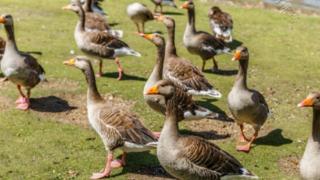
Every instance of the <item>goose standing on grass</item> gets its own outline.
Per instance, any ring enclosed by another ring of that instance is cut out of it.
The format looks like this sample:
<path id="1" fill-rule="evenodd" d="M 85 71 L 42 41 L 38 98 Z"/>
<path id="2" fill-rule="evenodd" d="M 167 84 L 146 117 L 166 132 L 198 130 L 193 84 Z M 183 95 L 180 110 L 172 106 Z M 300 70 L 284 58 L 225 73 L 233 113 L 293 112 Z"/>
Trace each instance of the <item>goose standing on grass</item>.
<path id="1" fill-rule="evenodd" d="M 303 179 L 310 180 L 316 180 L 320 179 L 320 160 L 319 162 L 320 156 L 320 93 L 316 92 L 318 93 L 312 93 L 305 99 L 300 103 L 299 102 L 298 107 L 312 107 L 313 109 L 313 118 L 312 131 L 311 135 L 308 140 L 306 148 L 303 156 L 300 162 L 300 173 Z"/>
<path id="2" fill-rule="evenodd" d="M 135 24 L 139 33 L 145 33 L 145 23 L 148 21 L 154 20 L 154 17 L 151 11 L 143 4 L 135 2 L 136 3 L 129 4 L 127 8 L 127 13 L 130 18 Z"/>
<path id="3" fill-rule="evenodd" d="M 92 0 L 92 3 L 87 3 L 89 2 L 85 0 L 81 0 L 81 4 L 82 2 L 83 6 L 87 6 L 88 10 L 89 8 L 92 9 L 92 12 L 103 15 L 104 17 L 106 14 L 101 6 L 100 2 L 101 3 L 105 0 Z M 84 8 L 85 10 L 87 9 L 85 8 Z"/>
<path id="4" fill-rule="evenodd" d="M 14 30 L 14 22 L 12 16 L 7 14 L 0 16 L 0 23 L 4 25 L 7 36 L 7 40 L 4 53 L 1 62 L 1 69 L 5 77 L 12 82 L 17 85 L 18 90 L 20 94 L 20 98 L 16 102 L 18 109 L 25 110 L 29 109 L 30 103 L 29 99 L 31 95 L 31 89 L 35 87 L 40 81 L 45 80 L 45 74 L 44 70 L 40 64 L 38 64 L 37 60 L 29 54 L 20 52 L 18 49 L 15 39 Z M 27 93 L 26 96 L 23 92 L 22 87 L 26 89 Z"/>
<path id="5" fill-rule="evenodd" d="M 85 0 L 86 3 L 82 6 L 84 9 L 86 17 L 86 20 L 85 27 L 87 31 L 103 31 L 108 33 L 111 35 L 116 37 L 117 38 L 122 38 L 123 36 L 123 31 L 121 30 L 115 30 L 111 29 L 104 15 L 99 14 L 94 12 L 90 5 L 89 7 L 87 4 L 91 4 L 95 1 L 91 0 Z M 66 10 L 70 10 L 78 14 L 79 16 L 80 10 L 80 9 L 77 4 L 76 0 L 72 0 L 69 4 L 63 7 L 62 9 Z"/>
<path id="6" fill-rule="evenodd" d="M 112 169 L 120 167 L 125 165 L 126 152 L 138 152 L 147 151 L 156 148 L 157 143 L 157 139 L 155 135 L 143 125 L 137 116 L 129 112 L 123 107 L 110 101 L 104 101 L 98 91 L 93 70 L 90 61 L 85 57 L 79 57 L 64 62 L 64 64 L 76 67 L 82 71 L 86 78 L 88 86 L 87 97 L 87 109 L 89 122 L 93 128 L 100 136 L 107 152 L 106 163 L 105 168 L 99 173 L 94 173 L 91 177 L 91 179 L 98 179 L 110 176 Z M 113 152 L 120 148 L 123 152 L 121 160 L 114 160 Z"/>
<path id="7" fill-rule="evenodd" d="M 155 5 L 154 13 L 158 13 L 163 14 L 163 6 L 170 6 L 176 8 L 177 8 L 177 6 L 174 0 L 151 0 Z M 158 10 L 159 6 L 160 8 L 160 13 Z"/>
<path id="8" fill-rule="evenodd" d="M 233 41 L 232 35 L 233 25 L 233 21 L 231 15 L 227 13 L 222 11 L 219 7 L 215 6 L 209 10 L 209 11 L 208 15 L 211 28 L 217 39 L 222 39 L 224 42 L 229 43 Z"/>
<path id="9" fill-rule="evenodd" d="M 247 47 L 239 46 L 236 50 L 233 60 L 239 62 L 239 70 L 234 84 L 228 96 L 228 105 L 231 112 L 234 118 L 236 123 L 240 126 L 240 136 L 239 141 L 242 143 L 247 143 L 244 145 L 238 145 L 237 148 L 238 151 L 249 152 L 253 142 L 257 137 L 260 129 L 267 119 L 269 113 L 269 109 L 267 104 L 262 94 L 255 90 L 249 89 L 247 86 L 247 73 L 249 61 L 249 53 Z M 245 136 L 243 131 L 244 125 L 242 124 L 247 123 L 253 127 L 255 131 L 253 136 L 250 140 Z"/>
<path id="10" fill-rule="evenodd" d="M 216 55 L 224 53 L 227 53 L 231 50 L 226 46 L 225 42 L 206 32 L 201 31 L 197 31 L 195 25 L 195 6 L 192 0 L 189 0 L 182 5 L 181 8 L 186 9 L 187 9 L 188 13 L 188 22 L 184 33 L 183 40 L 184 45 L 190 53 L 198 55 L 202 58 L 203 62 L 201 70 L 204 71 L 205 67 L 206 61 L 212 58 L 214 66 L 213 65 L 212 71 L 217 73 L 218 69 L 219 71 L 218 64 L 215 59 Z"/>
<path id="11" fill-rule="evenodd" d="M 209 96 L 215 98 L 221 98 L 221 93 L 213 88 L 213 87 L 204 76 L 200 70 L 189 61 L 185 59 L 178 56 L 176 51 L 175 42 L 175 22 L 172 18 L 160 15 L 162 16 L 156 16 L 156 20 L 163 22 L 167 28 L 168 34 L 168 39 L 166 44 L 165 55 L 164 67 L 163 72 L 163 79 L 167 79 L 172 81 L 178 86 L 190 94 L 195 95 L 202 95 Z"/>
<path id="12" fill-rule="evenodd" d="M 235 179 L 246 178 L 251 179 L 258 178 L 244 168 L 238 160 L 212 143 L 202 138 L 194 136 L 183 136 L 179 134 L 178 122 L 182 119 L 179 119 L 180 110 L 179 107 L 179 103 L 176 98 L 176 92 L 172 85 L 167 86 L 155 86 L 150 88 L 147 93 L 151 95 L 162 95 L 166 100 L 166 118 L 161 132 L 157 149 L 157 156 L 160 163 L 168 173 L 178 179 L 185 180 L 212 179 L 219 179 L 224 178 Z"/>
<path id="13" fill-rule="evenodd" d="M 164 115 L 166 110 L 164 97 L 160 95 L 147 95 L 147 91 L 153 86 L 159 87 L 172 85 L 175 89 L 177 100 L 179 103 L 179 107 L 183 114 L 180 114 L 182 119 L 190 120 L 205 119 L 203 118 L 213 119 L 228 120 L 226 116 L 219 113 L 213 112 L 206 108 L 202 107 L 198 105 L 192 100 L 192 96 L 188 94 L 180 88 L 176 86 L 169 80 L 162 80 L 162 75 L 165 53 L 165 41 L 163 37 L 158 34 L 140 34 L 141 36 L 150 41 L 157 47 L 157 54 L 156 63 L 153 70 L 146 83 L 144 87 L 143 93 L 145 102 L 154 110 Z"/>
<path id="14" fill-rule="evenodd" d="M 123 74 L 123 70 L 120 63 L 120 57 L 125 56 L 134 56 L 139 57 L 142 55 L 132 49 L 124 42 L 116 38 L 105 32 L 88 31 L 85 27 L 86 21 L 86 15 L 79 1 L 78 0 L 77 4 L 80 10 L 79 13 L 79 20 L 76 26 L 75 32 L 74 34 L 76 43 L 79 49 L 86 53 L 86 54 L 100 58 L 114 59 L 118 67 L 118 80 L 121 80 Z M 101 77 L 102 75 L 102 65 L 103 67 L 102 59 L 100 59 L 99 68 L 99 72 L 96 76 Z"/>

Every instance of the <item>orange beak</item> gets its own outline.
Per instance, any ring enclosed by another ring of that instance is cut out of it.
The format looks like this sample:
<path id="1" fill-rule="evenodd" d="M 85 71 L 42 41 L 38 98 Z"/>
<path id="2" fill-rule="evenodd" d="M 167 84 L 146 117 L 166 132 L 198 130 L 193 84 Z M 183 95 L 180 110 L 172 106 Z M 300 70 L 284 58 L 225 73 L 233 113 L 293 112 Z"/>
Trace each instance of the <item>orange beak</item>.
<path id="1" fill-rule="evenodd" d="M 238 60 L 236 61 L 240 60 L 241 56 L 241 52 L 240 51 L 236 51 L 233 58 L 232 57 L 232 61 L 235 61 Z"/>
<path id="2" fill-rule="evenodd" d="M 150 40 L 151 40 L 155 37 L 154 36 L 153 34 L 145 34 L 141 33 L 140 35 L 144 38 Z"/>
<path id="3" fill-rule="evenodd" d="M 6 22 L 4 18 L 1 16 L 0 19 L 0 23 L 4 24 Z"/>
<path id="4" fill-rule="evenodd" d="M 75 59 L 73 58 L 71 59 L 63 62 L 64 66 L 65 65 L 73 66 L 75 63 Z"/>
<path id="5" fill-rule="evenodd" d="M 314 103 L 312 98 L 307 97 L 307 98 L 302 101 L 302 102 L 297 105 L 299 107 L 309 107 L 313 106 Z"/>
<path id="6" fill-rule="evenodd" d="M 158 94 L 159 93 L 158 88 L 157 86 L 155 86 L 151 87 L 147 92 L 147 95 Z"/>
<path id="7" fill-rule="evenodd" d="M 164 16 L 162 15 L 156 15 L 155 14 L 154 19 L 158 21 L 163 21 L 164 20 Z"/>
<path id="8" fill-rule="evenodd" d="M 182 9 L 188 9 L 189 7 L 189 6 L 188 2 L 186 2 L 179 7 Z"/>
<path id="9" fill-rule="evenodd" d="M 71 10 L 71 5 L 69 5 L 71 4 L 67 5 L 61 8 L 64 10 Z"/>

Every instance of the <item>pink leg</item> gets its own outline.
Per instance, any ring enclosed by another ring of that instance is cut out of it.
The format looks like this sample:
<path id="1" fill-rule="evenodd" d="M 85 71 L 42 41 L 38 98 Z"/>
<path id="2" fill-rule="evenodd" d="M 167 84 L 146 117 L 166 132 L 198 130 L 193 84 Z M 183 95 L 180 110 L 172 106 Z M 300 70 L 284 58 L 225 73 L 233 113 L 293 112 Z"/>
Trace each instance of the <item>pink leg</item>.
<path id="1" fill-rule="evenodd" d="M 122 167 L 126 165 L 126 152 L 123 152 L 122 157 L 121 155 L 121 159 L 117 159 L 112 161 L 111 166 L 113 168 L 118 168 Z"/>
<path id="2" fill-rule="evenodd" d="M 99 59 L 99 71 L 96 75 L 96 77 L 102 77 L 103 73 L 102 72 L 103 64 L 103 60 L 101 59 Z"/>
<path id="3" fill-rule="evenodd" d="M 121 80 L 122 79 L 123 71 L 123 70 L 120 63 L 120 59 L 118 58 L 116 58 L 115 61 L 118 67 L 118 72 L 119 76 L 118 74 L 118 80 Z"/>
<path id="4" fill-rule="evenodd" d="M 112 168 L 111 165 L 113 159 L 113 155 L 111 151 L 110 153 L 108 153 L 106 160 L 106 164 L 104 170 L 101 172 L 97 173 L 93 173 L 93 175 L 89 178 L 92 179 L 100 179 L 110 176 Z"/>
<path id="5" fill-rule="evenodd" d="M 239 141 L 242 142 L 247 142 L 250 140 L 245 136 L 244 132 L 244 128 L 243 124 L 241 124 L 239 125 L 240 129 L 240 134 Z"/>
<path id="6" fill-rule="evenodd" d="M 19 105 L 16 106 L 17 109 L 24 110 L 28 110 L 30 106 L 30 102 L 29 100 L 31 93 L 30 89 L 27 90 L 27 96 L 24 95 L 21 89 L 21 86 L 18 85 L 19 93 L 20 91 L 21 97 L 15 102 Z"/>
<path id="7" fill-rule="evenodd" d="M 251 148 L 251 145 L 255 139 L 256 139 L 258 135 L 258 131 L 256 130 L 253 136 L 249 142 L 245 145 L 237 146 L 237 151 L 246 152 L 244 153 L 249 153 Z"/>
<path id="8" fill-rule="evenodd" d="M 158 139 L 160 138 L 161 132 L 152 132 L 154 136 Z"/>

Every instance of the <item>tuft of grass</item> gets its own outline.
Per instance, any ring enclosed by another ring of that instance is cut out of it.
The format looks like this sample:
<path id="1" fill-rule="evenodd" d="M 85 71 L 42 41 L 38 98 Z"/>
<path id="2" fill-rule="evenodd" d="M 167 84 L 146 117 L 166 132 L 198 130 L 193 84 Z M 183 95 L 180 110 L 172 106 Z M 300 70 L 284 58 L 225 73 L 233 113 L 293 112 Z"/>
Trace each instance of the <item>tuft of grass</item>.
<path id="1" fill-rule="evenodd" d="M 278 161 L 283 158 L 293 154 L 298 156 L 302 155 L 311 124 L 310 110 L 303 110 L 296 108 L 296 104 L 310 92 L 319 89 L 318 66 L 318 59 L 320 52 L 317 40 L 320 23 L 320 18 L 301 15 L 294 16 L 257 8 L 248 9 L 237 6 L 222 5 L 221 8 L 233 15 L 234 21 L 234 37 L 248 47 L 250 52 L 249 86 L 261 91 L 265 96 L 273 113 L 272 118 L 268 119 L 266 132 L 272 132 L 258 143 L 249 154 L 235 152 L 235 142 L 233 138 L 215 142 L 236 157 L 250 170 L 264 179 L 298 179 L 298 176 L 290 176 L 281 170 Z M 6 83 L 0 87 L 1 95 L 10 99 L 9 108 L 0 110 L 0 178 L 7 179 L 87 179 L 93 171 L 98 171 L 104 165 L 105 151 L 99 138 L 92 129 L 71 124 L 59 123 L 52 117 L 44 116 L 37 111 L 21 112 L 14 109 L 14 100 L 18 94 L 13 85 Z M 63 79 L 78 82 L 78 86 L 68 87 L 68 84 L 61 84 L 61 88 L 43 89 L 44 85 L 33 90 L 33 97 L 37 98 L 64 93 L 85 96 L 86 92 L 86 86 L 83 75 L 78 70 L 63 66 L 61 62 L 71 57 L 70 50 L 75 50 L 76 54 L 81 54 L 74 41 L 73 32 L 78 17 L 74 13 L 60 10 L 68 1 L 64 0 L 46 1 L 30 0 L 26 1 L 16 0 L 0 0 L 1 13 L 9 13 L 13 15 L 15 22 L 15 30 L 17 42 L 20 49 L 26 51 L 40 51 L 44 54 L 37 59 L 45 67 L 50 86 L 50 80 Z M 104 1 L 103 6 L 108 12 L 110 23 L 119 23 L 113 28 L 124 30 L 125 34 L 123 40 L 142 54 L 143 58 L 125 57 L 121 59 L 126 74 L 131 76 L 131 80 L 118 81 L 113 77 L 100 78 L 96 81 L 102 94 L 111 93 L 119 97 L 135 102 L 133 111 L 141 116 L 146 126 L 154 130 L 161 130 L 164 117 L 157 114 L 147 107 L 142 98 L 142 90 L 145 82 L 153 67 L 155 60 L 155 47 L 135 34 L 136 28 L 126 15 L 126 6 L 135 0 Z M 130 154 L 127 168 L 115 170 L 111 179 L 127 179 L 140 173 L 139 167 L 159 166 L 154 152 L 139 154 Z M 185 10 L 166 8 L 164 10 L 183 14 L 174 16 L 177 25 L 176 34 L 178 53 L 192 61 L 195 65 L 200 66 L 201 62 L 200 58 L 189 54 L 182 44 L 182 37 L 187 19 Z M 226 102 L 226 97 L 232 86 L 235 77 L 217 75 L 206 73 L 206 77 L 224 94 L 223 98 L 213 104 L 228 113 Z M 207 16 L 207 11 L 214 4 L 196 2 L 197 28 L 210 32 Z M 230 61 L 231 57 L 227 55 L 222 55 L 217 58 L 222 69 L 237 69 L 237 64 Z M 166 31 L 162 24 L 155 22 L 150 22 L 146 24 L 147 31 L 152 32 L 160 30 L 166 37 Z M 116 71 L 116 66 L 114 62 L 105 60 L 104 70 L 108 76 Z M 151 2 L 147 0 L 142 0 L 149 8 L 153 9 Z M 0 35 L 5 36 L 4 30 L 0 28 Z M 184 122 L 180 127 L 185 128 L 188 122 Z"/>

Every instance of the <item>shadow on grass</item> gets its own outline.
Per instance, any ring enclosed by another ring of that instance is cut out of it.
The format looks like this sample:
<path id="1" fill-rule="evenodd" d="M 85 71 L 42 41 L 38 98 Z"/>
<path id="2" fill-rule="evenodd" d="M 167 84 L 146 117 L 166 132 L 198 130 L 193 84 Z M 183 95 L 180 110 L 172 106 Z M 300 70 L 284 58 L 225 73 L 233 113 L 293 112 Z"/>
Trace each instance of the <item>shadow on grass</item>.
<path id="1" fill-rule="evenodd" d="M 197 104 L 210 110 L 214 112 L 220 113 L 225 115 L 226 113 L 221 109 L 217 106 L 213 105 L 213 102 L 219 101 L 216 99 L 204 98 L 200 100 L 196 100 L 196 104 Z"/>
<path id="2" fill-rule="evenodd" d="M 176 15 L 180 16 L 184 15 L 184 13 L 178 12 L 167 11 L 162 13 L 165 15 Z"/>
<path id="3" fill-rule="evenodd" d="M 184 129 L 182 130 L 180 130 L 180 132 L 181 134 L 197 136 L 204 138 L 208 140 L 219 140 L 228 138 L 232 135 L 228 134 L 218 134 L 218 132 L 216 131 L 197 131 L 197 132 Z"/>
<path id="4" fill-rule="evenodd" d="M 155 177 L 166 178 L 173 178 L 168 174 L 166 173 L 164 169 L 160 166 L 159 162 L 156 156 L 147 152 L 141 152 L 137 153 L 128 153 L 127 158 L 127 164 L 123 169 L 121 173 L 115 174 L 110 177 L 115 177 L 130 173 L 131 174 L 137 174 Z"/>
<path id="5" fill-rule="evenodd" d="M 133 75 L 131 75 L 123 73 L 123 75 L 121 81 L 130 80 L 140 81 L 144 81 L 148 80 L 146 78 Z M 104 73 L 103 76 L 104 77 L 112 78 L 117 79 L 118 77 L 118 72 L 106 72 L 108 73 Z"/>
<path id="6" fill-rule="evenodd" d="M 238 70 L 225 70 L 219 69 L 213 72 L 212 71 L 207 69 L 208 70 L 204 70 L 205 73 L 212 73 L 217 75 L 228 76 L 232 76 L 237 74 L 238 72 Z"/>
<path id="7" fill-rule="evenodd" d="M 293 141 L 291 139 L 285 138 L 282 134 L 283 129 L 274 129 L 265 136 L 258 138 L 255 140 L 254 144 L 259 145 L 264 145 L 277 146 L 281 146 L 287 144 L 291 144 Z"/>
<path id="8" fill-rule="evenodd" d="M 51 112 L 55 113 L 68 111 L 71 110 L 76 109 L 76 107 L 73 107 L 69 105 L 67 101 L 55 96 L 47 96 L 49 97 L 33 98 L 30 99 L 31 105 L 31 107 L 30 108 L 35 111 L 42 112 Z"/>
<path id="9" fill-rule="evenodd" d="M 113 27 L 119 25 L 119 23 L 115 22 L 113 22 L 108 24 L 110 25 L 108 26 Z"/>

